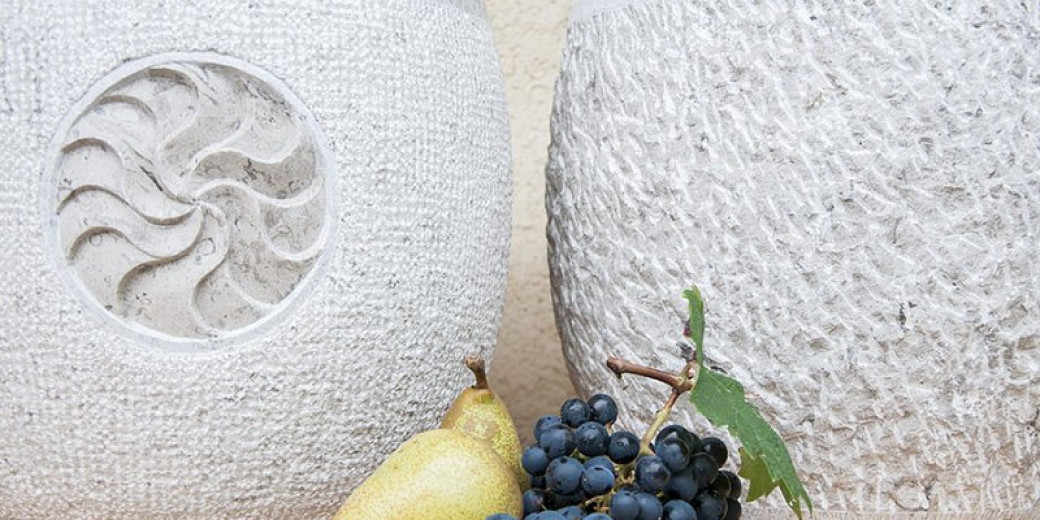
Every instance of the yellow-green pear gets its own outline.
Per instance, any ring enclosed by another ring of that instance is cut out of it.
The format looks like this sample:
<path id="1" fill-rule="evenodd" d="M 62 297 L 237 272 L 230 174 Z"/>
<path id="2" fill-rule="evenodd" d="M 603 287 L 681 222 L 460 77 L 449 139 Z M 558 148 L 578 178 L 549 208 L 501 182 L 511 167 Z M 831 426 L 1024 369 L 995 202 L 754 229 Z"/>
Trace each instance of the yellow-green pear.
<path id="1" fill-rule="evenodd" d="M 493 513 L 506 513 L 519 517 L 522 513 L 521 493 L 511 470 L 487 442 L 454 430 L 438 429 L 421 433 L 411 438 L 387 458 L 368 479 L 364 481 L 342 505 L 334 520 L 483 520 Z"/>
<path id="2" fill-rule="evenodd" d="M 484 360 L 478 356 L 470 356 L 465 359 L 465 364 L 473 373 L 476 379 L 476 384 L 463 390 L 448 410 L 440 427 L 456 430 L 486 440 L 506 463 L 514 474 L 521 489 L 526 489 L 529 483 L 529 478 L 521 464 L 522 448 L 512 419 L 503 400 L 495 394 L 488 383 Z"/>

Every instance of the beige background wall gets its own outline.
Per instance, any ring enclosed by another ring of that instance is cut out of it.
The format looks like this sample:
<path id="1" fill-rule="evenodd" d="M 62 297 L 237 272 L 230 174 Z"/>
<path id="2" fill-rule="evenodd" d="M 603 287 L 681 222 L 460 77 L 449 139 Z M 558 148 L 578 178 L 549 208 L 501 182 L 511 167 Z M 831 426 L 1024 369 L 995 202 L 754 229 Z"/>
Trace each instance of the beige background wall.
<path id="1" fill-rule="evenodd" d="M 549 141 L 549 119 L 554 87 L 565 35 L 567 14 L 575 0 L 487 0 L 487 12 L 493 26 L 502 68 L 505 74 L 513 147 L 514 191 L 513 227 L 506 306 L 491 375 L 493 385 L 506 402 L 515 419 L 523 442 L 531 441 L 530 428 L 540 414 L 556 412 L 563 401 L 574 394 L 565 366 L 552 312 L 546 255 L 544 188 L 544 171 Z"/>

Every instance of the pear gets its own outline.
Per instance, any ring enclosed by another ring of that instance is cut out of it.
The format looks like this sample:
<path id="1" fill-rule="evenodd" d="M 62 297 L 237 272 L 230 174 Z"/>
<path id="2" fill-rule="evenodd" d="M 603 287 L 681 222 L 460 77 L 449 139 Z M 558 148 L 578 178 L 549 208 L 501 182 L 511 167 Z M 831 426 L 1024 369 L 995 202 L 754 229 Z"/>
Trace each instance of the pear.
<path id="1" fill-rule="evenodd" d="M 457 430 L 487 441 L 512 470 L 522 491 L 528 487 L 529 479 L 521 464 L 522 448 L 512 419 L 503 400 L 494 393 L 487 380 L 484 360 L 478 356 L 470 356 L 465 359 L 465 364 L 474 374 L 476 381 L 474 385 L 463 390 L 448 410 L 441 424 L 441 428 Z"/>
<path id="2" fill-rule="evenodd" d="M 518 517 L 522 514 L 521 492 L 510 469 L 488 443 L 458 431 L 446 429 L 437 429 L 421 433 L 411 438 L 387 458 L 368 479 L 364 481 L 342 505 L 334 520 L 483 520 L 493 513 L 508 513 Z"/>

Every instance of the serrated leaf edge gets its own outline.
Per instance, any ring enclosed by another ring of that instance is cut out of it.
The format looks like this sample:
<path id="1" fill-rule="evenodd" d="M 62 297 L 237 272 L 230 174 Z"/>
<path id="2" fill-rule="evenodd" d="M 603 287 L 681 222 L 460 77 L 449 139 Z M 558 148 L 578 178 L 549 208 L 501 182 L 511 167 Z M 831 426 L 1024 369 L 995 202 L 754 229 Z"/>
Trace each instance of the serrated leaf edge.
<path id="1" fill-rule="evenodd" d="M 709 372 L 720 379 L 734 384 L 742 399 L 754 413 L 756 418 L 779 440 L 779 445 L 794 474 L 795 480 L 793 484 L 796 489 L 790 489 L 791 484 L 777 478 L 769 464 L 765 463 L 764 456 L 757 456 L 749 452 L 743 447 L 739 448 L 742 458 L 747 455 L 753 463 L 765 466 L 769 481 L 768 488 L 753 498 L 750 494 L 751 488 L 756 486 L 749 485 L 749 502 L 771 493 L 776 487 L 780 488 L 787 504 L 800 520 L 803 518 L 801 498 L 804 498 L 809 514 L 813 516 L 813 507 L 811 499 L 806 492 L 788 451 L 781 437 L 764 418 L 756 407 L 747 400 L 744 388 L 740 382 L 721 373 L 711 370 L 705 366 L 705 358 L 703 345 L 704 321 L 704 304 L 700 290 L 695 284 L 683 292 L 681 296 L 689 302 L 689 322 L 690 336 L 696 346 L 699 368 L 698 380 L 703 379 L 704 372 Z M 727 424 L 719 424 L 713 419 L 698 409 L 714 426 L 726 428 L 747 447 L 739 431 Z M 696 386 L 691 392 L 690 399 L 696 408 L 694 400 Z"/>

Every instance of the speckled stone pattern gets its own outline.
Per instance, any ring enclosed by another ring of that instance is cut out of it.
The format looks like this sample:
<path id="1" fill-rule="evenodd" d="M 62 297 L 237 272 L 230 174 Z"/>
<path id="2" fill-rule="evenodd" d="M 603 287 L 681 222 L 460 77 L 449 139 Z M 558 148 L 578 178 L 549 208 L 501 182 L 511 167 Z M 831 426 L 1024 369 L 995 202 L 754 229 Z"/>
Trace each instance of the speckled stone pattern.
<path id="1" fill-rule="evenodd" d="M 1 519 L 326 519 L 383 458 L 414 433 L 436 426 L 453 397 L 471 380 L 461 357 L 477 350 L 490 357 L 502 310 L 510 217 L 509 141 L 501 75 L 480 1 L 145 1 L 54 2 L 0 2 L 0 237 L 0 505 Z M 334 161 L 338 232 L 325 243 L 328 267 L 284 319 L 260 335 L 185 352 L 139 340 L 87 308 L 64 278 L 49 246 L 44 183 L 48 150 L 63 117 L 100 79 L 127 61 L 169 52 L 207 52 L 230 56 L 278 78 L 311 113 L 328 142 Z"/>
<path id="2" fill-rule="evenodd" d="M 299 306 L 292 298 L 306 295 L 309 281 L 323 276 L 327 237 L 336 236 L 335 162 L 319 128 L 298 100 L 290 101 L 287 87 L 273 85 L 246 71 L 253 66 L 216 53 L 164 53 L 121 65 L 92 88 L 88 106 L 70 109 L 48 155 L 53 161 L 42 182 L 49 192 L 42 196 L 54 235 L 52 245 L 57 262 L 81 291 L 85 304 L 130 332 L 177 349 L 211 349 L 215 340 L 231 339 L 236 334 L 261 334 L 272 320 Z"/>
<path id="3" fill-rule="evenodd" d="M 672 370 L 681 367 L 676 343 L 687 311 L 679 293 L 692 282 L 701 286 L 707 304 L 707 362 L 745 383 L 752 400 L 784 437 L 821 518 L 1037 518 L 1040 507 L 1040 249 L 1040 20 L 1033 4 L 1007 3 L 800 4 L 655 0 L 580 4 L 572 20 L 556 93 L 547 179 L 551 276 L 556 314 L 572 376 L 583 392 L 609 391 L 622 397 L 622 424 L 641 430 L 667 395 L 659 383 L 614 378 L 602 365 L 609 354 Z M 746 509 L 753 518 L 785 518 L 780 492 Z M 687 403 L 675 417 L 706 434 L 712 431 Z"/>

